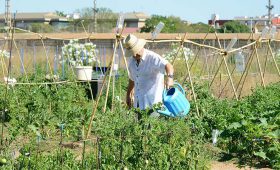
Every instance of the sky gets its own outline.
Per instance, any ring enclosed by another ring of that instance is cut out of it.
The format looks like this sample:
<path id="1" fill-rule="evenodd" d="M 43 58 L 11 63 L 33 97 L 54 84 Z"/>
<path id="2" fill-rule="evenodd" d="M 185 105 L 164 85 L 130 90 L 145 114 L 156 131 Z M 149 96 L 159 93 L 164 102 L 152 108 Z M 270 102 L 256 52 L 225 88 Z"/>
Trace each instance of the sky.
<path id="1" fill-rule="evenodd" d="M 169 15 L 177 16 L 184 20 L 194 23 L 200 22 L 207 23 L 210 18 L 211 18 L 211 14 L 218 14 L 220 17 L 220 19 L 231 19 L 237 16 L 259 16 L 267 14 L 266 4 L 267 5 L 269 0 L 97 0 L 97 7 L 104 7 L 109 8 L 115 12 L 144 12 L 150 15 L 155 14 L 165 16 L 171 16 Z M 66 13 L 72 13 L 76 10 L 88 7 L 93 7 L 93 0 L 11 0 L 11 11 L 14 12 L 16 11 L 21 12 L 47 12 L 62 11 Z M 271 0 L 274 6 L 273 13 L 276 14 L 280 14 L 280 0 Z M 5 13 L 5 0 L 0 0 L 0 13 Z"/>

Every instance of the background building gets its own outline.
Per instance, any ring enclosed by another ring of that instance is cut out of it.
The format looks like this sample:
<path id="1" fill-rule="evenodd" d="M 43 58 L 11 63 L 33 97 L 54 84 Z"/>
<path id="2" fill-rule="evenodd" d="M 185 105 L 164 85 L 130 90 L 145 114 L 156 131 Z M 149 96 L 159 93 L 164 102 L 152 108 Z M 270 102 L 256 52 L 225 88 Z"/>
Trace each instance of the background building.
<path id="1" fill-rule="evenodd" d="M 68 18 L 62 16 L 58 16 L 56 13 L 50 12 L 45 12 L 41 13 L 17 13 L 15 17 L 15 22 L 16 27 L 24 29 L 28 29 L 33 26 L 31 25 L 33 24 L 43 24 L 50 25 L 58 29 L 65 27 L 68 25 Z M 0 21 L 1 25 L 4 25 L 5 21 L 5 14 L 0 14 Z"/>

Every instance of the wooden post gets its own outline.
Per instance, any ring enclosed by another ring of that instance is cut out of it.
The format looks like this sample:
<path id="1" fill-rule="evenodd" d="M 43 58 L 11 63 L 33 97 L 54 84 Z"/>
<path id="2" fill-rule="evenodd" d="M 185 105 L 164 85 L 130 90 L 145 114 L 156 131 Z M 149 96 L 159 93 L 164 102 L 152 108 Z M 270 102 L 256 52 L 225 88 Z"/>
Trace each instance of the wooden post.
<path id="1" fill-rule="evenodd" d="M 263 76 L 265 79 L 265 74 L 267 65 L 268 57 L 269 53 L 268 55 L 269 51 L 270 42 L 271 42 L 269 39 L 267 46 L 268 44 L 267 49 L 267 51 L 266 52 L 264 66 Z"/>
<path id="2" fill-rule="evenodd" d="M 191 70 L 197 58 L 199 53 L 202 48 L 203 47 L 199 46 L 199 50 L 197 51 L 194 59 L 190 66 L 190 70 Z M 206 36 L 205 34 L 203 41 L 203 46 L 205 43 L 205 41 L 209 33 L 209 30 L 207 34 L 206 32 Z"/>
<path id="3" fill-rule="evenodd" d="M 128 75 L 129 75 L 129 71 L 127 61 L 125 55 L 125 54 L 122 43 L 121 42 L 120 40 L 119 44 L 121 48 L 122 53 L 124 61 Z"/>
<path id="4" fill-rule="evenodd" d="M 188 61 L 186 57 L 187 57 L 185 53 L 183 52 L 184 57 L 188 72 L 188 74 L 191 85 L 193 96 L 195 102 L 197 114 L 198 118 L 200 116 L 198 107 L 196 98 L 196 94 L 194 88 L 193 82 L 191 76 L 190 69 Z M 187 34 L 185 34 L 184 39 L 182 39 L 181 45 L 181 49 L 183 49 L 184 42 Z"/>
<path id="5" fill-rule="evenodd" d="M 262 70 L 259 58 L 256 46 L 255 47 L 256 53 L 256 57 L 257 61 L 260 74 L 263 87 L 265 87 L 265 83 Z"/>
<path id="6" fill-rule="evenodd" d="M 107 86 L 106 96 L 103 109 L 103 112 L 106 112 L 106 107 L 109 93 L 110 83 L 112 75 L 113 68 L 115 59 L 116 48 L 117 50 L 118 44 L 119 44 L 117 39 L 116 38 L 114 45 L 114 49 L 112 59 L 111 58 L 110 70 L 108 82 L 108 88 Z"/>
<path id="7" fill-rule="evenodd" d="M 277 70 L 279 76 L 280 78 L 280 72 L 279 68 L 275 59 L 275 57 L 273 53 L 270 45 L 269 46 L 270 52 L 273 59 L 273 61 Z"/>
<path id="8" fill-rule="evenodd" d="M 107 76 L 108 76 L 109 71 L 107 70 L 105 74 L 105 76 L 103 80 L 102 85 L 97 98 L 95 104 L 93 111 L 91 115 L 89 125 L 87 129 L 87 132 L 86 139 L 90 138 L 89 137 L 92 125 L 92 122 L 94 117 L 97 110 L 98 105 L 102 94 L 103 89 L 105 85 Z M 109 65 L 111 65 L 112 61 L 113 58 L 112 58 Z"/>
<path id="9" fill-rule="evenodd" d="M 216 72 L 215 73 L 213 78 L 211 82 L 210 83 L 209 87 L 211 87 L 216 77 L 219 72 L 222 65 L 222 63 L 221 61 Z M 215 64 L 218 60 L 218 57 L 216 61 Z"/>
<path id="10" fill-rule="evenodd" d="M 254 55 L 256 51 L 255 52 L 255 47 L 254 50 L 250 56 L 247 63 L 245 67 L 245 70 L 242 75 L 237 85 L 237 89 L 238 89 L 241 82 L 243 78 L 244 77 L 244 80 L 240 89 L 239 95 L 238 98 L 242 97 L 241 96 L 241 94 L 245 81 L 248 74 L 248 71 L 250 67 L 253 60 L 253 55 Z M 245 75 L 245 78 L 244 76 Z"/>
<path id="11" fill-rule="evenodd" d="M 179 47 L 173 60 L 171 63 L 173 66 L 175 62 L 175 61 L 178 56 L 178 55 L 181 50 L 182 48 L 183 50 L 183 46 L 181 45 L 179 46 L 181 47 Z M 184 41 L 187 35 L 187 33 L 185 33 L 184 36 L 183 40 L 182 38 L 181 41 L 182 39 L 181 44 L 184 43 Z"/>
<path id="12" fill-rule="evenodd" d="M 223 92 L 227 85 L 230 80 L 230 78 L 228 78 L 224 86 L 221 90 L 219 94 L 218 98 L 220 98 Z M 234 71 L 235 71 L 236 67 L 234 67 L 231 72 L 232 75 Z"/>
<path id="13" fill-rule="evenodd" d="M 225 55 L 221 56 L 223 57 L 223 59 L 227 72 L 228 76 L 229 76 L 232 87 L 234 94 L 234 95 L 237 101 L 238 99 L 238 98 L 234 84 L 232 79 L 231 74 L 228 67 Z"/>

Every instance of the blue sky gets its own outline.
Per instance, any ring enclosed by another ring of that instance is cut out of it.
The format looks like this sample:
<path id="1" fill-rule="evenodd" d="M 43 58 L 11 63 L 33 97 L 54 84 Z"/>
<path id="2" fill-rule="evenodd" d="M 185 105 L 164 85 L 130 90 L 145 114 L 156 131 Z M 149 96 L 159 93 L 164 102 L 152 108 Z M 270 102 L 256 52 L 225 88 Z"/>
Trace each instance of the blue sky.
<path id="1" fill-rule="evenodd" d="M 137 12 L 142 11 L 150 15 L 155 14 L 166 16 L 172 15 L 181 17 L 183 19 L 194 23 L 198 22 L 202 22 L 207 23 L 207 20 L 211 18 L 211 14 L 216 13 L 220 15 L 220 19 L 230 19 L 236 16 L 258 16 L 266 14 L 267 12 L 266 6 L 269 0 L 97 0 L 97 7 L 104 7 L 112 9 L 115 12 L 130 12 L 135 11 Z M 93 0 L 11 0 L 11 8 L 14 13 L 17 9 L 18 12 L 33 12 L 62 11 L 66 13 L 71 13 L 77 9 L 81 9 L 87 7 L 93 7 Z M 272 0 L 272 4 L 274 5 L 273 13 L 280 14 L 280 0 Z M 4 13 L 5 9 L 5 0 L 0 0 L 0 13 Z"/>

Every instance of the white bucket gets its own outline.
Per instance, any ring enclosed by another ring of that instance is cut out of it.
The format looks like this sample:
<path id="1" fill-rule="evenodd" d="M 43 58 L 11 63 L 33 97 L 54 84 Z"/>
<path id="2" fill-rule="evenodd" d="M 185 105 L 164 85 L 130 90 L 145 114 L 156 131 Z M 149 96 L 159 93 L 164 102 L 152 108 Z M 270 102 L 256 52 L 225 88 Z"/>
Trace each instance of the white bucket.
<path id="1" fill-rule="evenodd" d="M 92 66 L 76 66 L 75 68 L 77 80 L 88 81 L 90 81 L 92 78 L 92 73 L 93 71 Z"/>

